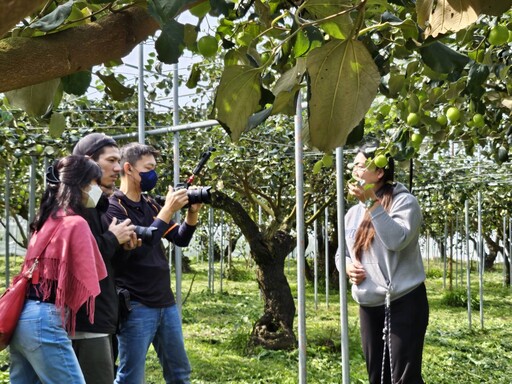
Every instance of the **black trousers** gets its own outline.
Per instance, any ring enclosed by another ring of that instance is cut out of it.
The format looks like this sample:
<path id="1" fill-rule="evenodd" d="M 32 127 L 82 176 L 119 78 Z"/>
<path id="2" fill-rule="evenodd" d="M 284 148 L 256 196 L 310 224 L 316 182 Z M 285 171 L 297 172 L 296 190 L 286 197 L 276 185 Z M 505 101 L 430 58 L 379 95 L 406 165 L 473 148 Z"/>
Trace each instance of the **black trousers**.
<path id="1" fill-rule="evenodd" d="M 391 302 L 391 350 L 392 372 L 395 384 L 424 384 L 421 373 L 423 348 L 426 329 L 428 324 L 429 310 L 425 285 L 423 283 L 409 294 Z M 384 341 L 383 336 L 383 331 L 385 320 L 385 306 L 371 307 L 360 306 L 360 323 L 363 352 L 365 356 L 370 384 L 380 384 L 382 368 L 384 365 L 384 384 L 391 384 L 390 361 L 389 348 L 387 348 L 383 366 Z"/>
<path id="2" fill-rule="evenodd" d="M 78 339 L 72 340 L 73 349 L 74 349 L 87 384 L 112 384 L 114 380 L 114 365 L 112 347 L 112 335 L 102 337 L 85 339 Z"/>

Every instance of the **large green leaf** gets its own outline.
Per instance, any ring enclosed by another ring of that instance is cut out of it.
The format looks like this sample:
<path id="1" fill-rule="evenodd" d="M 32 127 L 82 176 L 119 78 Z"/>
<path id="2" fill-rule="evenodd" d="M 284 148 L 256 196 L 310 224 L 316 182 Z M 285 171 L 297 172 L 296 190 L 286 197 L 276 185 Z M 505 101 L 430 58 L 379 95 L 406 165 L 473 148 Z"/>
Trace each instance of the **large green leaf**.
<path id="1" fill-rule="evenodd" d="M 53 112 L 50 121 L 49 128 L 49 132 L 51 136 L 55 138 L 59 138 L 62 134 L 64 131 L 66 127 L 66 123 L 64 115 L 60 113 Z"/>
<path id="2" fill-rule="evenodd" d="M 92 80 L 92 73 L 89 71 L 82 71 L 63 77 L 62 80 L 63 88 L 66 93 L 75 95 L 80 96 L 86 93 L 89 86 Z"/>
<path id="3" fill-rule="evenodd" d="M 126 87 L 117 80 L 114 74 L 104 75 L 99 72 L 96 72 L 96 75 L 102 80 L 106 87 L 105 92 L 115 100 L 118 101 L 123 101 L 127 99 L 132 96 L 134 92 L 133 88 Z"/>
<path id="4" fill-rule="evenodd" d="M 304 5 L 304 16 L 316 20 L 320 20 L 329 17 L 327 21 L 322 22 L 321 25 L 325 32 L 335 38 L 347 38 L 353 29 L 353 23 L 350 14 L 346 13 L 333 18 L 330 16 L 349 9 L 353 6 L 349 0 L 309 0 Z"/>
<path id="5" fill-rule="evenodd" d="M 71 13 L 72 8 L 74 4 L 74 0 L 70 0 L 64 4 L 58 6 L 50 13 L 46 15 L 29 26 L 33 29 L 36 29 L 44 32 L 48 32 L 53 30 L 57 28 L 64 23 Z"/>
<path id="6" fill-rule="evenodd" d="M 278 80 L 273 90 L 275 97 L 273 105 L 272 114 L 283 113 L 292 116 L 296 113 L 296 96 L 303 78 L 306 68 L 306 60 L 303 58 L 299 58 L 294 67 L 283 74 Z"/>
<path id="7" fill-rule="evenodd" d="M 458 52 L 439 42 L 435 42 L 421 47 L 419 51 L 424 62 L 427 65 L 433 70 L 439 73 L 450 73 L 456 70 L 462 69 L 469 61 L 470 58 Z"/>
<path id="8" fill-rule="evenodd" d="M 199 3 L 195 0 L 171 0 L 173 1 L 165 0 L 148 0 L 148 11 L 153 18 L 162 26 L 174 18 L 185 9 L 188 4 Z"/>
<path id="9" fill-rule="evenodd" d="M 184 25 L 173 20 L 169 20 L 163 27 L 160 35 L 155 43 L 155 48 L 158 54 L 158 59 L 167 64 L 176 64 L 184 49 Z"/>
<path id="10" fill-rule="evenodd" d="M 254 113 L 260 109 L 259 103 L 261 96 L 261 70 L 248 66 L 240 66 L 235 65 L 225 67 L 216 94 L 211 117 L 219 121 L 219 122 L 228 133 L 233 141 L 237 141 L 242 133 L 248 128 L 248 120 Z"/>
<path id="11" fill-rule="evenodd" d="M 56 91 L 60 83 L 60 79 L 53 79 L 53 80 L 4 93 L 11 105 L 23 109 L 28 115 L 38 117 L 44 115 L 52 105 Z"/>
<path id="12" fill-rule="evenodd" d="M 295 57 L 300 57 L 306 54 L 313 49 L 321 46 L 324 40 L 322 32 L 316 27 L 311 26 L 305 28 L 297 33 L 297 37 L 295 41 L 294 48 L 294 53 Z"/>
<path id="13" fill-rule="evenodd" d="M 310 137 L 312 145 L 321 150 L 328 151 L 345 144 L 348 136 L 352 129 L 357 126 L 368 110 L 377 93 L 380 77 L 378 70 L 365 46 L 358 40 L 333 40 L 322 47 L 314 50 L 307 57 L 307 71 L 309 78 L 309 100 L 308 104 Z"/>

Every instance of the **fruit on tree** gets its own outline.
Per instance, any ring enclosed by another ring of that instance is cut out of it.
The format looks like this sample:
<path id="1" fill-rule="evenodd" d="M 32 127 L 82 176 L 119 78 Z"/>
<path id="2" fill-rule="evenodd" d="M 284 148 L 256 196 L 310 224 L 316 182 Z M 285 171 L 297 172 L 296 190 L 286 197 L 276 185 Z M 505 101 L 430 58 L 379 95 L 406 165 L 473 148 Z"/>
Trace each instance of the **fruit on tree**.
<path id="1" fill-rule="evenodd" d="M 413 133 L 411 136 L 411 143 L 416 146 L 422 145 L 421 144 L 423 140 L 423 136 L 421 134 L 417 133 Z"/>
<path id="2" fill-rule="evenodd" d="M 387 158 L 384 154 L 380 154 L 375 157 L 374 162 L 375 166 L 379 168 L 383 168 L 387 166 L 388 162 Z"/>
<path id="3" fill-rule="evenodd" d="M 457 122 L 460 118 L 461 115 L 459 109 L 456 107 L 452 106 L 447 109 L 446 114 L 447 119 L 451 122 Z"/>
<path id="4" fill-rule="evenodd" d="M 483 115 L 482 115 L 478 113 L 474 115 L 472 119 L 475 126 L 478 127 L 482 127 L 485 125 L 485 121 Z"/>
<path id="5" fill-rule="evenodd" d="M 418 125 L 421 119 L 419 114 L 415 112 L 412 112 L 408 114 L 407 119 L 407 124 L 411 126 L 415 126 Z"/>
<path id="6" fill-rule="evenodd" d="M 205 57 L 213 57 L 217 53 L 218 47 L 218 43 L 216 38 L 212 36 L 208 35 L 202 37 L 198 40 L 197 45 L 199 53 Z"/>
<path id="7" fill-rule="evenodd" d="M 439 114 L 436 119 L 436 120 L 439 124 L 444 126 L 445 125 L 447 124 L 448 120 L 445 114 Z"/>
<path id="8" fill-rule="evenodd" d="M 498 24 L 492 28 L 489 34 L 488 39 L 489 43 L 495 46 L 503 45 L 504 44 L 508 42 L 509 34 L 507 27 L 503 25 Z"/>

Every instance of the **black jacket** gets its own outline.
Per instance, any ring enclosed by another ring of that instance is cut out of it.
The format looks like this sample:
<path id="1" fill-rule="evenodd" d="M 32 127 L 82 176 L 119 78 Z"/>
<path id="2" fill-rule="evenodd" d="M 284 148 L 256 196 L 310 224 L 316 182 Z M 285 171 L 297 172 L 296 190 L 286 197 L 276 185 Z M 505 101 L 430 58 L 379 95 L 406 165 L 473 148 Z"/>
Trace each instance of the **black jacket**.
<path id="1" fill-rule="evenodd" d="M 108 231 L 108 225 L 102 221 L 102 216 L 105 214 L 108 207 L 108 198 L 103 194 L 96 208 L 88 208 L 86 217 L 90 228 L 96 240 L 107 270 L 108 276 L 100 282 L 101 293 L 95 298 L 95 308 L 94 325 L 89 322 L 85 306 L 78 311 L 76 319 L 76 331 L 85 332 L 115 334 L 118 323 L 118 297 L 116 292 L 114 274 L 112 266 L 112 258 L 116 252 L 120 247 L 118 240 L 112 232 Z"/>
<path id="2" fill-rule="evenodd" d="M 178 246 L 184 247 L 189 244 L 197 226 L 188 225 L 185 220 L 180 224 L 171 221 L 167 223 L 159 219 L 157 215 L 161 208 L 154 200 L 144 195 L 139 202 L 135 202 L 126 197 L 121 191 L 117 191 L 109 198 L 110 202 L 106 217 L 109 221 L 114 217 L 123 220 L 129 217 L 134 225 L 145 227 L 154 227 L 149 243 L 144 241 L 141 246 L 131 251 L 121 250 L 112 261 L 116 274 L 116 285 L 129 291 L 130 299 L 152 308 L 164 308 L 175 304 L 175 299 L 171 287 L 169 262 L 160 240 L 164 238 Z"/>

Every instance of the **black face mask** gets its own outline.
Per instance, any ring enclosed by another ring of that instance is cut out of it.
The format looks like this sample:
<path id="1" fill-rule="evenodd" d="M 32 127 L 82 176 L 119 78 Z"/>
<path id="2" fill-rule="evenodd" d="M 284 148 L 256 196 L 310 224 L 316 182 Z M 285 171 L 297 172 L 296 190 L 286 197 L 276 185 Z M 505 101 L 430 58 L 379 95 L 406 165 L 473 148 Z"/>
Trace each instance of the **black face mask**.
<path id="1" fill-rule="evenodd" d="M 140 183 L 141 189 L 144 192 L 148 192 L 152 190 L 156 185 L 158 180 L 158 176 L 155 170 L 149 170 L 151 171 L 143 172 L 139 172 L 140 177 L 141 179 Z"/>

